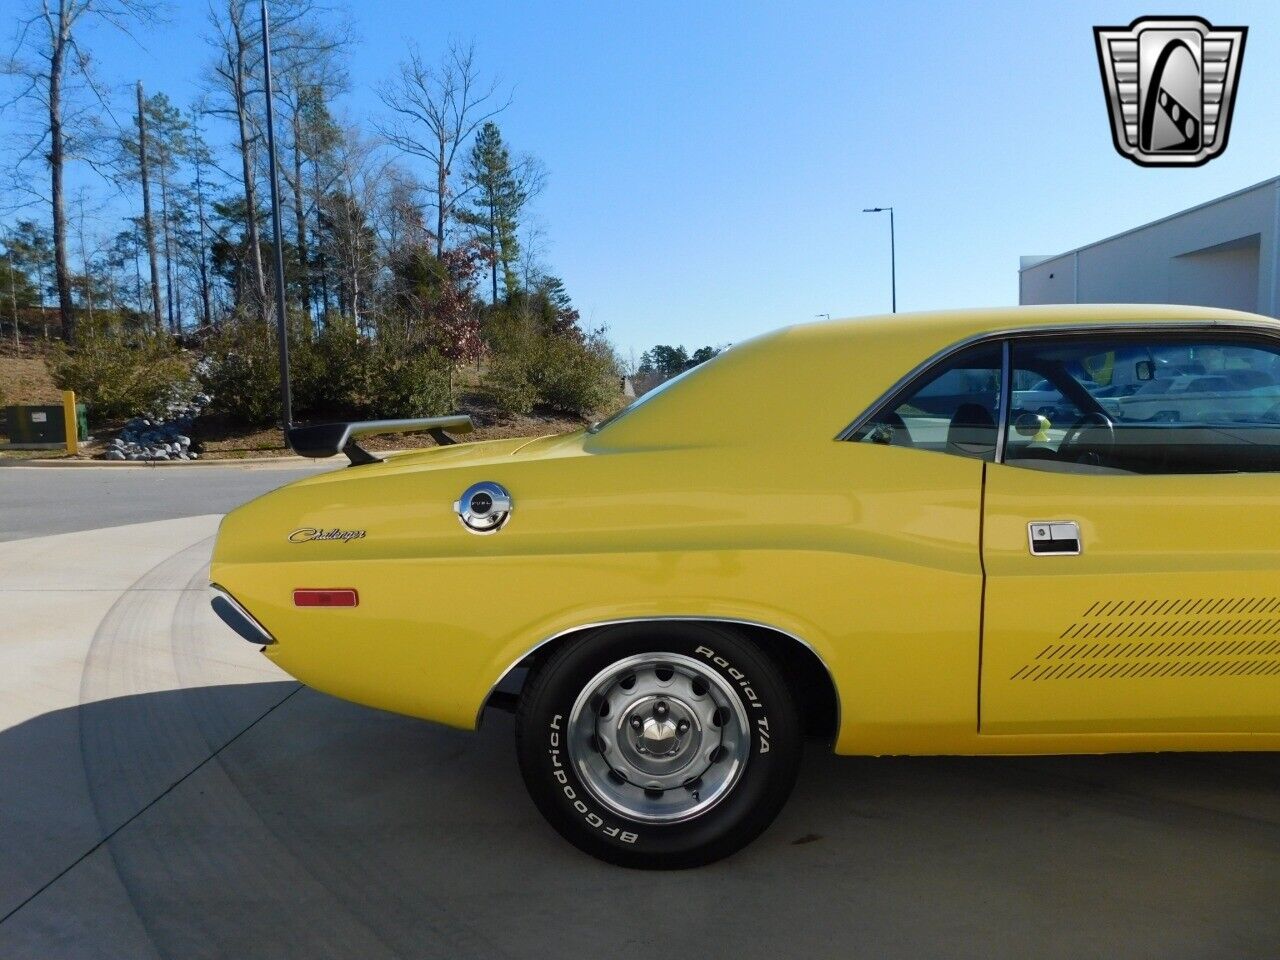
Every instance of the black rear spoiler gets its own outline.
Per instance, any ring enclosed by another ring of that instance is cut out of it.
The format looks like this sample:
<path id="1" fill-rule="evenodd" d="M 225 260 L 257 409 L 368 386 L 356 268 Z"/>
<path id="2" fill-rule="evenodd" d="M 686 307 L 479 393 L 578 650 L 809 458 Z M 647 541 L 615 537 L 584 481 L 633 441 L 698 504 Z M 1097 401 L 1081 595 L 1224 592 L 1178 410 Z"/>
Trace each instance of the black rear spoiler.
<path id="1" fill-rule="evenodd" d="M 289 445 L 298 455 L 314 458 L 326 458 L 343 452 L 354 465 L 380 462 L 378 458 L 357 445 L 356 437 L 392 433 L 429 432 L 438 444 L 446 445 L 458 442 L 445 431 L 464 433 L 475 429 L 469 415 L 455 415 L 429 418 L 343 422 L 290 427 L 287 432 Z"/>

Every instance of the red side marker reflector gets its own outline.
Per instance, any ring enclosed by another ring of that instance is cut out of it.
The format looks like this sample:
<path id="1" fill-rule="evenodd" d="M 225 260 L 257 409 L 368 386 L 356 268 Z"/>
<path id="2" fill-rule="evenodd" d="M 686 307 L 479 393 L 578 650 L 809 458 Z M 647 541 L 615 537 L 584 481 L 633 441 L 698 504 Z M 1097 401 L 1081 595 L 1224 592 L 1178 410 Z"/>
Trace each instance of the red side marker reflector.
<path id="1" fill-rule="evenodd" d="M 358 592 L 353 589 L 297 589 L 293 592 L 294 604 L 298 607 L 353 607 L 358 606 Z"/>

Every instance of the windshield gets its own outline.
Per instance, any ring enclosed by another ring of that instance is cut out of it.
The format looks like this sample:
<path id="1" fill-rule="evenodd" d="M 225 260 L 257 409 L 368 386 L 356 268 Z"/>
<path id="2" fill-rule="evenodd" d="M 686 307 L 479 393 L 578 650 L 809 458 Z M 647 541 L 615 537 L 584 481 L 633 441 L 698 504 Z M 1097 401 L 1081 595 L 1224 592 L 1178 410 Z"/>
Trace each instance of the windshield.
<path id="1" fill-rule="evenodd" d="M 696 371 L 703 369 L 707 365 L 703 363 L 688 369 L 662 383 L 604 419 L 588 427 L 588 433 L 595 434 L 626 416 L 642 406 L 650 400 L 686 378 Z"/>

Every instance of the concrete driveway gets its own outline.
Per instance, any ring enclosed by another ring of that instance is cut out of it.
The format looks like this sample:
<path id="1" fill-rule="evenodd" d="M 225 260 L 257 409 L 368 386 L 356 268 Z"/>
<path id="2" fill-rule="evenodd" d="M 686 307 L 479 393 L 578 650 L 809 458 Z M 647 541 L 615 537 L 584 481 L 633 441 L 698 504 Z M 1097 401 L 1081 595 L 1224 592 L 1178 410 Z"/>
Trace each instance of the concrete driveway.
<path id="1" fill-rule="evenodd" d="M 605 866 L 575 852 L 546 827 L 526 797 L 514 764 L 510 719 L 491 713 L 479 734 L 466 734 L 347 704 L 299 687 L 210 617 L 203 586 L 217 515 L 206 512 L 212 495 L 192 497 L 168 519 L 93 528 L 87 521 L 97 470 L 0 470 L 0 514 L 8 514 L 10 492 L 32 497 L 55 471 L 60 492 L 84 492 L 68 532 L 23 536 L 0 547 L 0 958 L 448 958 L 668 956 L 725 957 L 978 957 L 1274 958 L 1280 954 L 1280 756 L 1266 755 L 1139 756 L 1010 760 L 836 758 L 811 750 L 796 794 L 778 822 L 748 850 L 711 868 L 672 874 L 643 874 Z M 169 470 L 177 482 L 214 482 L 195 468 Z M 119 497 L 132 497 L 127 480 L 113 479 Z"/>

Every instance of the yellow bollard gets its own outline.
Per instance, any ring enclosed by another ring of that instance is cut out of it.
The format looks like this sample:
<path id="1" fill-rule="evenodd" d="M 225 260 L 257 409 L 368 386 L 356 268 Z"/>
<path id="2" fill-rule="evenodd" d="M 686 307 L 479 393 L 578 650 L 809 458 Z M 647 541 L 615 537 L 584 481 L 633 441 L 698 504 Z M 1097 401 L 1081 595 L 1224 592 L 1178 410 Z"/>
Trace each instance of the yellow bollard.
<path id="1" fill-rule="evenodd" d="M 66 448 L 68 455 L 76 455 L 78 451 L 78 422 L 76 412 L 76 400 L 74 391 L 64 390 L 62 392 Z"/>

